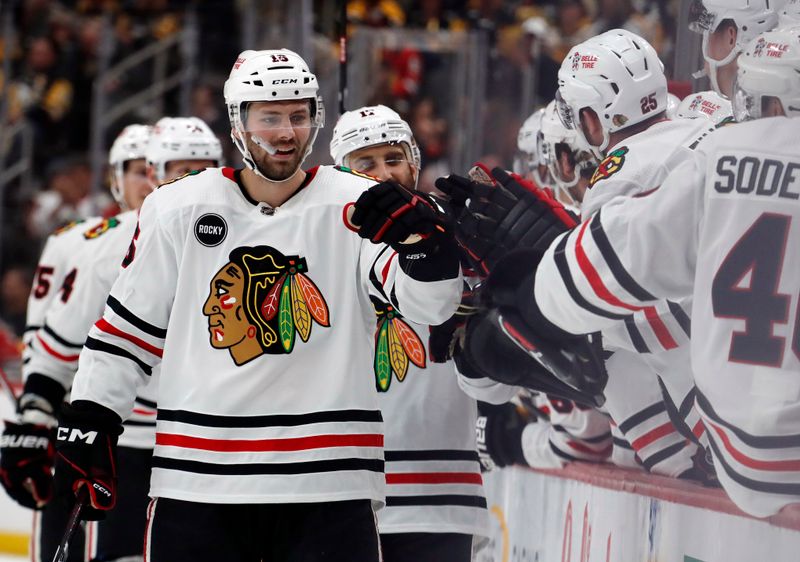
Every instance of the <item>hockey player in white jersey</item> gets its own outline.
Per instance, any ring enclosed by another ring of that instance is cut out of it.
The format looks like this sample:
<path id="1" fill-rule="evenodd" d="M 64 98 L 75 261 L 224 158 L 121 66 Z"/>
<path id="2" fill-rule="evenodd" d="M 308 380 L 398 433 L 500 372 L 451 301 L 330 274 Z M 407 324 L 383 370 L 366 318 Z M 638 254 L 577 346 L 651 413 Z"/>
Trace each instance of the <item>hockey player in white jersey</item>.
<path id="1" fill-rule="evenodd" d="M 737 72 L 737 59 L 745 46 L 758 34 L 775 28 L 779 23 L 779 14 L 786 0 L 693 0 L 690 12 L 690 29 L 702 35 L 702 53 L 704 61 L 704 68 L 695 74 L 695 78 L 708 75 L 713 91 L 731 100 L 733 83 Z"/>
<path id="2" fill-rule="evenodd" d="M 677 110 L 675 117 L 682 119 L 692 119 L 700 117 L 710 120 L 715 125 L 719 125 L 727 120 L 731 120 L 733 117 L 731 102 L 712 90 L 693 93 L 686 97 L 680 104 Z"/>
<path id="3" fill-rule="evenodd" d="M 800 403 L 798 337 L 800 281 L 800 238 L 795 230 L 800 214 L 800 153 L 795 139 L 800 105 L 800 41 L 796 33 L 774 31 L 760 35 L 748 45 L 739 62 L 734 110 L 744 117 L 761 119 L 721 128 L 704 138 L 690 159 L 675 169 L 656 191 L 642 198 L 618 198 L 587 222 L 553 244 L 518 288 L 519 304 L 529 324 L 542 334 L 556 328 L 578 333 L 614 325 L 615 316 L 629 314 L 628 306 L 648 306 L 663 298 L 679 299 L 693 294 L 692 331 L 703 335 L 692 339 L 692 365 L 698 390 L 696 400 L 703 417 L 721 484 L 736 504 L 745 511 L 761 518 L 775 513 L 788 504 L 800 502 L 800 475 L 797 458 Z M 574 281 L 577 292 L 567 291 L 567 277 Z M 588 229 L 603 236 L 583 236 Z"/>
<path id="4" fill-rule="evenodd" d="M 384 293 L 380 283 L 372 282 L 372 298 L 377 316 L 375 336 L 375 375 L 385 427 L 387 500 L 385 508 L 377 512 L 383 558 L 387 562 L 451 560 L 455 562 L 471 560 L 474 535 L 486 535 L 488 520 L 475 439 L 476 402 L 458 388 L 453 361 L 435 362 L 426 337 L 433 327 L 412 322 L 398 314 L 390 295 Z M 375 176 L 379 181 L 393 180 L 413 190 L 420 170 L 420 153 L 409 125 L 393 109 L 379 105 L 364 107 L 343 113 L 336 124 L 330 146 L 331 156 L 336 164 Z"/>
<path id="5" fill-rule="evenodd" d="M 372 367 L 371 339 L 376 319 L 369 298 L 370 276 L 376 276 L 407 318 L 430 324 L 444 321 L 454 312 L 462 282 L 455 245 L 434 207 L 398 185 L 323 166 L 307 171 L 300 169 L 325 118 L 316 79 L 298 54 L 283 50 L 241 52 L 233 66 L 224 90 L 234 141 L 243 156 L 246 169 L 209 168 L 160 187 L 143 203 L 138 227 L 101 320 L 91 329 L 74 382 L 71 407 L 65 411 L 59 430 L 56 480 L 77 491 L 88 488 L 90 509 L 111 510 L 116 500 L 114 451 L 122 420 L 131 416 L 136 391 L 161 364 L 157 393 L 158 414 L 144 557 L 154 562 L 240 560 L 379 560 L 379 547 L 372 502 L 384 502 L 383 435 Z M 79 437 L 88 433 L 96 437 L 89 443 Z"/>
<path id="6" fill-rule="evenodd" d="M 518 132 L 517 141 L 517 151 L 513 165 L 513 171 L 542 189 L 553 189 L 552 182 L 546 163 L 542 160 L 541 140 L 542 120 L 546 109 L 542 108 L 537 110 L 526 119 Z"/>

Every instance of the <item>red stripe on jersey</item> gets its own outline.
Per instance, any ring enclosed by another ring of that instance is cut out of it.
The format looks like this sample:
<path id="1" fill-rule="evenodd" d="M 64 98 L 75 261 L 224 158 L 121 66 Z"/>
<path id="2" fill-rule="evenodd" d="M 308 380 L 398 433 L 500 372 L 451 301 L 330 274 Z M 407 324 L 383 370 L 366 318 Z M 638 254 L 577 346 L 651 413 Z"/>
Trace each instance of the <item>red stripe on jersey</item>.
<path id="1" fill-rule="evenodd" d="M 385 285 L 387 281 L 390 266 L 393 259 L 398 256 L 397 252 L 392 252 L 392 253 L 386 263 L 381 272 L 382 276 L 382 283 Z"/>
<path id="2" fill-rule="evenodd" d="M 749 468 L 756 470 L 782 472 L 796 472 L 800 471 L 800 460 L 795 459 L 791 460 L 781 460 L 775 461 L 759 460 L 748 456 L 735 448 L 731 442 L 728 436 L 722 428 L 709 420 L 706 420 L 706 424 L 716 432 L 723 443 L 726 450 L 737 462 Z"/>
<path id="3" fill-rule="evenodd" d="M 383 434 L 342 434 L 311 436 L 294 438 L 249 440 L 233 439 L 212 439 L 164 433 L 156 433 L 156 445 L 221 452 L 284 452 L 337 447 L 383 447 Z"/>
<path id="4" fill-rule="evenodd" d="M 698 439 L 702 436 L 706 429 L 701 419 L 695 425 L 693 429 L 692 428 L 692 432 Z"/>
<path id="5" fill-rule="evenodd" d="M 654 307 L 642 307 L 625 303 L 612 294 L 603 282 L 601 277 L 590 261 L 582 246 L 582 240 L 586 229 L 591 221 L 586 221 L 580 229 L 575 244 L 576 257 L 579 267 L 597 296 L 609 304 L 635 312 L 644 311 L 645 315 L 662 347 L 669 350 L 678 346 L 671 336 L 666 326 L 660 318 Z"/>
<path id="6" fill-rule="evenodd" d="M 232 181 L 236 183 L 235 173 L 235 169 L 230 167 L 223 167 L 221 171 L 222 171 L 223 176 Z"/>
<path id="7" fill-rule="evenodd" d="M 593 449 L 579 442 L 571 440 L 568 440 L 567 443 L 568 446 L 575 450 L 589 455 L 607 457 L 611 452 L 614 445 L 609 445 L 600 450 Z"/>
<path id="8" fill-rule="evenodd" d="M 433 473 L 386 473 L 385 477 L 387 484 L 469 484 L 482 485 L 483 481 L 480 473 L 450 472 L 435 472 Z"/>
<path id="9" fill-rule="evenodd" d="M 161 358 L 164 351 L 142 340 L 115 327 L 102 318 L 94 325 L 99 329 L 104 332 L 117 336 L 133 343 L 144 350 Z"/>
<path id="10" fill-rule="evenodd" d="M 71 355 L 65 355 L 60 353 L 56 351 L 52 348 L 37 334 L 36 336 L 38 340 L 47 353 L 58 359 L 62 361 L 69 362 L 77 361 L 79 358 L 79 354 Z"/>
<path id="11" fill-rule="evenodd" d="M 665 423 L 649 431 L 640 437 L 631 442 L 631 446 L 637 451 L 638 451 L 651 444 L 655 441 L 671 433 L 675 432 L 675 429 L 671 422 L 665 422 Z"/>
<path id="12" fill-rule="evenodd" d="M 156 411 L 145 410 L 137 408 L 134 408 L 132 411 L 133 413 L 141 415 L 150 416 L 156 415 Z"/>

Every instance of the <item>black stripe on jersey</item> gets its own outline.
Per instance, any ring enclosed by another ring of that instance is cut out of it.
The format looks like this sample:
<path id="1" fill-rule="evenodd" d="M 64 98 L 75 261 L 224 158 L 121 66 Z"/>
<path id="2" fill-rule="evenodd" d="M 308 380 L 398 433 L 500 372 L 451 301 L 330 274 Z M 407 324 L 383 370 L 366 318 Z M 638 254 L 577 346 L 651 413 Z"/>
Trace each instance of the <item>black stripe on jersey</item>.
<path id="1" fill-rule="evenodd" d="M 625 318 L 624 324 L 632 343 L 633 343 L 635 350 L 641 354 L 651 353 L 637 326 L 633 317 L 630 316 Z"/>
<path id="2" fill-rule="evenodd" d="M 682 414 L 670 395 L 662 378 L 659 374 L 656 378 L 660 388 L 668 416 L 678 432 L 685 438 L 696 443 L 698 442 L 697 437 L 692 433 L 692 429 L 687 423 L 685 418 Z"/>
<path id="3" fill-rule="evenodd" d="M 647 407 L 626 419 L 623 423 L 618 424 L 618 428 L 625 434 L 634 427 L 655 416 L 665 411 L 666 408 L 663 402 L 657 402 Z"/>
<path id="4" fill-rule="evenodd" d="M 686 419 L 689 415 L 693 407 L 697 391 L 697 388 L 693 386 L 691 390 L 689 391 L 679 407 L 679 412 L 682 418 Z"/>
<path id="5" fill-rule="evenodd" d="M 158 409 L 157 420 L 176 422 L 209 427 L 226 427 L 247 428 L 280 426 L 285 427 L 299 426 L 318 423 L 337 422 L 381 422 L 382 418 L 380 410 L 340 410 L 316 412 L 304 414 L 290 414 L 251 416 L 229 416 L 206 414 L 182 410 L 174 410 Z"/>
<path id="6" fill-rule="evenodd" d="M 697 388 L 696 395 L 697 403 L 707 416 L 715 422 L 731 431 L 737 438 L 748 446 L 753 448 L 768 449 L 780 449 L 785 448 L 800 447 L 800 434 L 773 436 L 755 436 L 750 434 L 720 418 L 706 398 Z M 709 427 L 709 432 L 713 432 Z"/>
<path id="7" fill-rule="evenodd" d="M 639 301 L 648 301 L 655 300 L 655 297 L 638 284 L 630 275 L 622 264 L 610 243 L 603 229 L 601 222 L 601 216 L 602 210 L 601 208 L 591 220 L 590 230 L 595 243 L 601 254 L 606 264 L 619 285 Z"/>
<path id="8" fill-rule="evenodd" d="M 463 450 L 386 450 L 384 455 L 387 462 L 413 461 L 470 461 L 479 462 L 479 457 L 477 451 Z"/>
<path id="9" fill-rule="evenodd" d="M 384 302 L 390 302 L 390 300 L 384 289 L 384 288 L 375 271 L 376 265 L 377 263 L 386 252 L 390 250 L 390 246 L 386 246 L 383 250 L 381 250 L 371 265 L 368 277 L 370 282 L 377 291 L 383 296 Z"/>
<path id="10" fill-rule="evenodd" d="M 613 442 L 614 446 L 633 451 L 633 448 L 627 440 L 616 437 L 612 437 Z"/>
<path id="11" fill-rule="evenodd" d="M 101 341 L 91 337 L 87 337 L 85 347 L 89 349 L 114 355 L 128 359 L 133 362 L 148 376 L 152 374 L 152 368 L 137 357 L 126 350 L 109 343 Z"/>
<path id="12" fill-rule="evenodd" d="M 611 436 L 610 431 L 605 433 L 594 437 L 584 437 L 576 438 L 577 440 L 589 443 L 601 443 L 608 440 Z"/>
<path id="13" fill-rule="evenodd" d="M 568 236 L 563 236 L 558 244 L 554 253 L 555 262 L 565 286 L 570 296 L 575 303 L 582 308 L 596 315 L 617 320 L 624 320 L 628 315 L 621 315 L 609 312 L 593 305 L 586 300 L 579 292 L 574 282 L 566 257 L 565 249 Z"/>
<path id="14" fill-rule="evenodd" d="M 37 331 L 42 327 L 38 325 L 26 325 L 24 328 L 23 334 L 27 334 L 29 332 L 33 332 Z"/>
<path id="15" fill-rule="evenodd" d="M 147 400 L 143 398 L 137 396 L 135 399 L 135 402 L 149 408 L 156 409 L 157 407 L 157 403 L 153 401 Z"/>
<path id="16" fill-rule="evenodd" d="M 392 303 L 396 309 L 400 310 L 400 305 L 397 298 L 395 290 L 397 285 L 393 284 L 392 285 L 392 286 L 390 294 L 390 298 Z"/>
<path id="17" fill-rule="evenodd" d="M 79 349 L 83 348 L 84 343 L 76 343 L 70 342 L 60 336 L 46 324 L 42 328 L 44 332 L 50 336 L 54 340 L 64 347 Z"/>
<path id="18" fill-rule="evenodd" d="M 166 337 L 167 330 L 153 325 L 138 317 L 126 308 L 116 299 L 109 294 L 106 304 L 118 315 L 126 321 L 143 332 L 154 337 L 162 339 Z"/>
<path id="19" fill-rule="evenodd" d="M 679 304 L 671 301 L 667 301 L 668 307 L 678 323 L 687 336 L 691 337 L 691 321 L 688 315 Z"/>
<path id="20" fill-rule="evenodd" d="M 384 468 L 384 460 L 376 459 L 348 458 L 289 463 L 246 463 L 222 464 L 154 456 L 152 460 L 152 468 L 157 468 L 203 474 L 228 475 L 288 475 L 346 471 L 366 471 L 382 473 Z"/>
<path id="21" fill-rule="evenodd" d="M 682 440 L 659 451 L 642 459 L 642 463 L 648 471 L 652 471 L 654 466 L 677 454 L 686 447 L 686 443 Z"/>
<path id="22" fill-rule="evenodd" d="M 131 420 L 127 420 L 123 422 L 123 426 L 149 427 L 155 427 L 157 422 L 153 421 L 145 421 Z"/>
<path id="23" fill-rule="evenodd" d="M 569 462 L 573 462 L 579 460 L 578 458 L 571 455 L 561 450 L 554 445 L 552 441 L 548 441 L 549 446 L 553 453 L 559 457 Z"/>
<path id="24" fill-rule="evenodd" d="M 386 507 L 425 506 L 460 506 L 482 508 L 487 508 L 487 503 L 485 498 L 481 496 L 459 495 L 452 494 L 448 495 L 410 496 L 386 496 Z"/>
<path id="25" fill-rule="evenodd" d="M 713 452 L 715 466 L 721 466 L 726 473 L 733 481 L 746 488 L 753 490 L 775 494 L 794 495 L 800 495 L 800 483 L 765 482 L 748 478 L 737 472 L 728 464 L 718 448 L 713 438 L 710 438 L 709 444 Z M 792 472 L 788 471 L 781 471 L 780 474 L 784 475 Z"/>

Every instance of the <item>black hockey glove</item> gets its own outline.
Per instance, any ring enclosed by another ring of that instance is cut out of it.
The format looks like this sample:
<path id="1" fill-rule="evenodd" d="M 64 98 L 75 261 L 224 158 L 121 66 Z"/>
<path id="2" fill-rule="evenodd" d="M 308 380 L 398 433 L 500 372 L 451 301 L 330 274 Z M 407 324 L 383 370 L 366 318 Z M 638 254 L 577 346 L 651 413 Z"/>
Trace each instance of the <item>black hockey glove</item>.
<path id="1" fill-rule="evenodd" d="M 117 439 L 122 431 L 121 419 L 116 413 L 98 404 L 88 401 L 76 401 L 72 405 L 64 407 L 57 432 L 57 453 L 55 478 L 57 491 L 61 494 L 77 496 L 81 487 L 85 487 L 88 493 L 88 504 L 82 512 L 82 518 L 88 520 L 102 519 L 105 511 L 112 509 L 116 502 L 116 485 L 117 481 L 116 460 Z"/>
<path id="2" fill-rule="evenodd" d="M 352 228 L 363 238 L 369 239 L 372 243 L 386 243 L 401 254 L 414 253 L 416 244 L 434 235 L 445 233 L 446 218 L 430 197 L 419 192 L 409 190 L 394 181 L 389 180 L 374 185 L 363 193 L 353 205 L 352 215 L 347 217 L 348 227 Z"/>
<path id="3" fill-rule="evenodd" d="M 467 198 L 468 202 L 458 217 L 455 229 L 456 238 L 473 262 L 477 271 L 486 276 L 498 261 L 511 251 L 520 248 L 546 249 L 557 235 L 577 225 L 574 217 L 565 210 L 562 205 L 545 191 L 538 188 L 518 176 L 510 174 L 501 168 L 493 168 L 491 178 L 497 183 L 493 186 L 453 176 L 438 179 L 435 186 L 455 199 Z"/>
<path id="4" fill-rule="evenodd" d="M 59 383 L 47 377 L 33 373 L 26 379 L 24 391 L 19 400 L 19 416 L 16 422 L 6 421 L 3 434 L 0 438 L 0 480 L 9 496 L 23 506 L 32 509 L 41 509 L 53 498 L 53 479 L 52 472 L 55 455 L 55 428 L 57 424 L 55 416 L 62 402 L 65 390 Z"/>
<path id="5" fill-rule="evenodd" d="M 478 311 L 476 293 L 465 284 L 460 304 L 454 315 L 443 324 L 429 327 L 429 359 L 435 363 L 445 363 L 459 353 L 463 345 L 464 335 L 467 319 Z"/>
<path id="6" fill-rule="evenodd" d="M 53 498 L 53 479 L 52 472 L 55 454 L 54 441 L 54 429 L 45 425 L 26 423 L 16 423 L 7 421 L 0 442 L 0 472 L 2 484 L 9 496 L 24 507 L 32 509 L 41 509 Z"/>
<path id="7" fill-rule="evenodd" d="M 483 471 L 489 471 L 496 467 L 504 467 L 515 464 L 527 464 L 524 455 L 522 445 L 522 432 L 529 422 L 520 412 L 515 404 L 509 403 L 494 405 L 478 401 L 478 417 L 476 423 L 476 438 L 479 457 Z"/>

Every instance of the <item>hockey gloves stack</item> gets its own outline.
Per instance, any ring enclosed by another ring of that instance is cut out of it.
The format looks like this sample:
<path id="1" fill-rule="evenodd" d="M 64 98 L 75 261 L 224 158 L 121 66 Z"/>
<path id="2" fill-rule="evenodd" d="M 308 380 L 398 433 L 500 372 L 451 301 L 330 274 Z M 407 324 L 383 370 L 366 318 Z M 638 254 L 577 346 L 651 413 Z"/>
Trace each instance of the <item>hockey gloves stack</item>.
<path id="1" fill-rule="evenodd" d="M 489 175 L 479 164 L 478 169 L 493 183 L 489 184 L 454 175 L 437 179 L 436 187 L 449 196 L 453 209 L 457 210 L 455 233 L 457 240 L 471 260 L 477 272 L 484 276 L 490 272 L 499 260 L 515 249 L 524 248 L 546 249 L 558 235 L 572 228 L 577 224 L 575 218 L 563 208 L 561 204 L 545 191 L 534 186 L 515 174 L 510 174 L 501 168 L 494 168 Z"/>
<path id="2" fill-rule="evenodd" d="M 77 496 L 81 488 L 85 488 L 88 493 L 88 504 L 82 513 L 82 518 L 89 520 L 104 518 L 103 512 L 112 509 L 116 502 L 116 485 L 117 481 L 116 458 L 117 439 L 122 430 L 121 419 L 116 413 L 91 401 L 76 401 L 70 406 L 65 406 L 57 432 L 56 487 L 60 494 Z"/>

